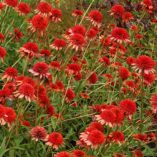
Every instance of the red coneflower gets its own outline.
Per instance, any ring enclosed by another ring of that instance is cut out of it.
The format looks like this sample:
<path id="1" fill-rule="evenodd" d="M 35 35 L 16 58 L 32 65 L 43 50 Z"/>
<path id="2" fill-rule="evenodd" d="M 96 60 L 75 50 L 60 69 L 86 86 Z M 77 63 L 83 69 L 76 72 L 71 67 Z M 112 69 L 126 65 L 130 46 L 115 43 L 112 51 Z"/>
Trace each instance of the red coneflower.
<path id="1" fill-rule="evenodd" d="M 17 28 L 15 28 L 14 31 L 15 38 L 18 42 L 23 36 L 23 35 L 21 31 Z"/>
<path id="2" fill-rule="evenodd" d="M 140 73 L 145 74 L 154 73 L 155 72 L 155 68 L 154 70 L 156 64 L 154 60 L 150 57 L 145 55 L 142 55 L 138 57 L 133 64 L 132 64 L 134 69 Z"/>
<path id="3" fill-rule="evenodd" d="M 35 10 L 36 13 L 47 17 L 48 16 L 50 15 L 52 7 L 51 6 L 48 2 L 47 2 L 41 1 L 43 2 L 39 2 L 39 4 L 38 4 L 36 9 Z"/>
<path id="4" fill-rule="evenodd" d="M 136 59 L 135 58 L 130 56 L 130 58 L 129 56 L 126 60 L 126 62 L 128 65 L 132 65 L 135 61 Z"/>
<path id="5" fill-rule="evenodd" d="M 58 80 L 57 80 L 55 84 L 51 84 L 51 88 L 56 91 L 59 92 L 63 92 L 64 90 L 64 85 L 62 81 Z"/>
<path id="6" fill-rule="evenodd" d="M 144 157 L 144 155 L 142 151 L 140 150 L 136 150 L 132 151 L 132 153 L 133 157 Z"/>
<path id="7" fill-rule="evenodd" d="M 36 88 L 36 84 L 32 78 L 31 77 L 23 76 L 20 76 L 16 77 L 16 78 L 15 82 L 16 80 L 16 85 L 19 86 L 25 83 L 31 84 L 30 85 L 34 88 Z"/>
<path id="8" fill-rule="evenodd" d="M 112 132 L 109 136 L 113 142 L 119 144 L 124 143 L 125 139 L 125 137 L 123 133 L 124 132 L 117 131 L 113 131 L 115 132 Z"/>
<path id="9" fill-rule="evenodd" d="M 120 67 L 119 72 L 119 76 L 123 79 L 121 80 L 125 80 L 129 77 L 129 73 L 130 74 L 128 69 L 124 67 Z"/>
<path id="10" fill-rule="evenodd" d="M 122 16 L 123 21 L 126 22 L 127 22 L 134 19 L 134 18 L 131 12 L 125 12 Z"/>
<path id="11" fill-rule="evenodd" d="M 50 17 L 49 17 L 51 21 L 56 23 L 61 21 L 62 13 L 62 11 L 58 9 L 53 8 L 50 13 Z"/>
<path id="12" fill-rule="evenodd" d="M 91 146 L 93 148 L 97 148 L 97 147 L 105 142 L 105 135 L 100 131 L 96 129 L 91 129 L 90 131 L 86 131 L 80 134 L 80 140 L 82 140 L 87 146 Z"/>
<path id="13" fill-rule="evenodd" d="M 4 7 L 4 3 L 2 2 L 0 2 L 0 15 Z"/>
<path id="14" fill-rule="evenodd" d="M 4 72 L 3 77 L 2 75 L 2 79 L 7 79 L 7 81 L 11 80 L 17 77 L 18 73 L 18 72 L 15 68 L 11 67 L 8 67 Z"/>
<path id="15" fill-rule="evenodd" d="M 71 49 L 75 49 L 73 50 L 77 51 L 80 50 L 78 49 L 83 50 L 84 47 L 86 42 L 85 41 L 84 36 L 83 36 L 80 34 L 72 34 L 71 36 L 70 34 L 69 41 L 69 46 L 73 48 Z"/>
<path id="16" fill-rule="evenodd" d="M 53 116 L 55 113 L 55 109 L 52 105 L 48 105 L 46 108 L 46 112 L 49 116 Z"/>
<path id="17" fill-rule="evenodd" d="M 28 101 L 30 102 L 32 102 L 30 101 L 34 99 L 35 90 L 33 86 L 27 83 L 23 83 L 23 84 L 19 86 L 18 90 L 14 92 L 14 96 L 19 98 L 20 99 L 24 98 Z"/>
<path id="18" fill-rule="evenodd" d="M 6 123 L 10 124 L 14 122 L 16 118 L 16 114 L 14 110 L 10 107 L 5 107 L 5 112 L 4 119 L 6 122 Z"/>
<path id="19" fill-rule="evenodd" d="M 72 152 L 72 157 L 85 157 L 85 155 L 86 155 L 84 151 L 77 149 Z"/>
<path id="20" fill-rule="evenodd" d="M 87 19 L 89 19 L 94 26 L 99 27 L 101 26 L 103 18 L 102 14 L 97 10 L 92 10 L 88 15 Z"/>
<path id="21" fill-rule="evenodd" d="M 17 8 L 15 10 L 21 15 L 25 15 L 29 14 L 31 9 L 30 8 L 30 7 L 27 3 L 21 2 L 17 5 Z"/>
<path id="22" fill-rule="evenodd" d="M 98 80 L 98 78 L 96 72 L 93 72 L 88 79 L 88 82 L 91 84 L 95 84 Z"/>
<path id="23" fill-rule="evenodd" d="M 16 7 L 18 3 L 18 0 L 5 0 L 5 2 L 4 0 L 5 4 L 11 7 Z"/>
<path id="24" fill-rule="evenodd" d="M 98 122 L 94 121 L 95 122 L 91 122 L 89 125 L 90 128 L 96 129 L 102 132 L 103 132 L 104 128 L 103 125 Z"/>
<path id="25" fill-rule="evenodd" d="M 59 61 L 52 61 L 50 64 L 51 68 L 59 71 L 60 69 L 61 71 L 61 66 Z"/>
<path id="26" fill-rule="evenodd" d="M 1 43 L 4 42 L 5 37 L 3 33 L 0 32 L 0 41 Z"/>
<path id="27" fill-rule="evenodd" d="M 7 107 L 0 105 L 0 123 L 1 125 L 5 125 L 7 122 L 8 124 L 9 125 L 14 122 L 16 118 L 16 114 L 14 110 L 12 108 L 8 107 Z"/>
<path id="28" fill-rule="evenodd" d="M 123 6 L 118 4 L 116 4 L 113 6 L 112 7 L 110 11 L 112 16 L 113 15 L 116 17 L 114 18 L 119 18 L 120 17 L 121 18 L 124 14 L 125 10 Z"/>
<path id="29" fill-rule="evenodd" d="M 0 125 L 5 125 L 6 123 L 6 121 L 4 119 L 5 111 L 5 107 L 4 106 L 0 104 Z"/>
<path id="30" fill-rule="evenodd" d="M 8 91 L 8 92 L 12 97 L 12 95 L 16 88 L 16 86 L 15 82 L 10 82 L 6 83 L 3 87 L 3 89 Z"/>
<path id="31" fill-rule="evenodd" d="M 99 59 L 100 63 L 104 63 L 105 67 L 106 66 L 110 65 L 110 59 L 107 57 L 102 57 Z"/>
<path id="32" fill-rule="evenodd" d="M 38 51 L 38 45 L 35 43 L 32 42 L 28 42 L 24 44 L 18 51 L 18 52 L 22 53 L 22 56 L 25 56 L 31 58 L 37 55 Z"/>
<path id="33" fill-rule="evenodd" d="M 86 28 L 84 26 L 80 25 L 75 25 L 75 26 L 69 29 L 70 34 L 82 34 L 80 35 L 85 36 L 86 32 Z"/>
<path id="34" fill-rule="evenodd" d="M 5 57 L 7 53 L 6 49 L 0 46 L 0 58 L 3 62 L 4 61 L 4 57 Z"/>
<path id="35" fill-rule="evenodd" d="M 49 57 L 51 54 L 51 52 L 50 51 L 46 49 L 42 49 L 40 52 L 41 55 L 45 57 Z"/>
<path id="36" fill-rule="evenodd" d="M 56 38 L 50 46 L 51 48 L 56 50 L 59 51 L 57 50 L 61 50 L 66 46 L 66 42 L 62 39 L 60 39 Z"/>
<path id="37" fill-rule="evenodd" d="M 152 73 L 148 74 L 144 74 L 143 77 L 144 80 L 143 80 L 145 84 L 145 85 L 150 86 L 155 82 L 155 75 Z"/>
<path id="38" fill-rule="evenodd" d="M 148 12 L 148 13 L 152 13 L 153 9 L 153 5 L 152 0 L 143 0 L 141 3 L 143 6 Z"/>
<path id="39" fill-rule="evenodd" d="M 48 73 L 49 67 L 45 62 L 39 62 L 35 64 L 34 65 L 32 69 L 29 69 L 29 72 L 33 74 L 35 76 L 39 76 L 40 79 L 44 78 L 48 78 L 50 75 L 49 71 Z"/>
<path id="40" fill-rule="evenodd" d="M 96 35 L 97 37 L 98 31 L 96 29 L 92 28 L 88 30 L 90 31 L 87 32 L 87 35 L 88 39 L 92 40 L 95 39 Z"/>
<path id="41" fill-rule="evenodd" d="M 135 113 L 136 111 L 136 103 L 133 101 L 129 99 L 124 99 L 126 100 L 122 100 L 119 104 L 120 108 L 128 115 L 131 115 Z"/>
<path id="42" fill-rule="evenodd" d="M 76 63 L 71 63 L 73 64 L 68 64 L 66 68 L 66 73 L 69 75 L 73 74 L 76 75 L 79 73 L 80 73 L 81 69 L 81 66 L 80 65 Z"/>
<path id="43" fill-rule="evenodd" d="M 30 134 L 32 138 L 32 140 L 39 141 L 39 140 L 46 141 L 47 135 L 47 131 L 45 130 L 46 129 L 40 126 L 35 126 L 37 127 L 32 128 L 30 132 Z"/>
<path id="44" fill-rule="evenodd" d="M 124 120 L 124 111 L 118 107 L 116 106 L 114 106 L 114 107 L 110 109 L 115 115 L 116 116 L 115 123 L 116 124 L 120 126 L 123 122 Z"/>
<path id="45" fill-rule="evenodd" d="M 157 113 L 157 94 L 153 94 L 151 97 L 150 102 L 152 109 L 154 113 Z"/>
<path id="46" fill-rule="evenodd" d="M 63 144 L 63 137 L 61 133 L 56 132 L 52 132 L 52 133 L 48 135 L 48 139 L 46 144 L 50 146 L 52 146 L 53 149 L 59 149 L 57 148 Z"/>
<path id="47" fill-rule="evenodd" d="M 77 17 L 82 16 L 83 15 L 83 11 L 81 10 L 76 9 L 76 11 L 75 9 L 72 13 L 72 16 Z"/>
<path id="48" fill-rule="evenodd" d="M 117 27 L 113 29 L 111 33 L 110 38 L 111 40 L 116 41 L 119 43 L 126 42 L 130 42 L 129 37 L 129 35 L 126 29 Z"/>
<path id="49" fill-rule="evenodd" d="M 147 134 L 141 133 L 137 134 L 134 134 L 132 135 L 135 140 L 145 142 L 147 141 Z"/>
<path id="50" fill-rule="evenodd" d="M 115 113 L 110 110 L 106 109 L 105 110 L 104 109 L 100 115 L 97 115 L 96 114 L 95 119 L 103 125 L 105 124 L 109 126 L 109 127 L 113 127 L 115 125 L 116 117 Z"/>
<path id="51" fill-rule="evenodd" d="M 73 90 L 70 88 L 69 88 L 65 91 L 65 95 L 66 99 L 65 97 L 66 101 L 66 102 L 70 102 L 75 98 L 75 94 Z"/>
<path id="52" fill-rule="evenodd" d="M 71 154 L 65 151 L 61 151 L 63 152 L 60 152 L 54 155 L 54 157 L 71 157 Z"/>
<path id="53" fill-rule="evenodd" d="M 12 98 L 12 94 L 11 96 L 12 92 L 10 91 L 11 90 L 6 88 L 1 90 L 0 91 L 0 103 L 5 104 L 6 99 L 7 99 L 10 98 L 8 99 Z"/>
<path id="54" fill-rule="evenodd" d="M 37 31 L 41 33 L 42 36 L 45 31 L 48 25 L 48 19 L 47 18 L 42 16 L 43 15 L 38 14 L 34 16 L 33 17 L 31 20 L 30 25 L 29 29 L 30 28 L 32 32 L 36 32 Z"/>

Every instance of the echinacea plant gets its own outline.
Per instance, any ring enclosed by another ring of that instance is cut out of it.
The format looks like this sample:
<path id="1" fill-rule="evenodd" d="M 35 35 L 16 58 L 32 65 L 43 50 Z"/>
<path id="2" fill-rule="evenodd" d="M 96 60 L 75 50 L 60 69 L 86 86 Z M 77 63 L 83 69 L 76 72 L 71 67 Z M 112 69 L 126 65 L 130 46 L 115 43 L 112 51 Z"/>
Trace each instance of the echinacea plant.
<path id="1" fill-rule="evenodd" d="M 153 0 L 77 0 L 71 0 L 67 1 L 63 0 L 33 0 L 2 0 L 0 3 L 0 116 L 0 157 L 145 157 L 157 157 L 157 151 L 157 59 L 157 48 L 156 44 L 157 22 L 157 3 Z"/>

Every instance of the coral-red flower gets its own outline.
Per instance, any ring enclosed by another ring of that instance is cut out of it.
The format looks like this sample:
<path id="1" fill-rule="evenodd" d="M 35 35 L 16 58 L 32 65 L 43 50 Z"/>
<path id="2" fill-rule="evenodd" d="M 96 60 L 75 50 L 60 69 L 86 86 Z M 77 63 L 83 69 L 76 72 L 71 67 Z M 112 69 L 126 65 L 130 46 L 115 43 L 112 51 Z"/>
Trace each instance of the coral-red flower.
<path id="1" fill-rule="evenodd" d="M 18 2 L 18 0 L 5 0 L 5 2 L 8 6 L 15 7 L 17 6 Z"/>
<path id="2" fill-rule="evenodd" d="M 129 35 L 126 29 L 118 27 L 117 27 L 113 29 L 111 33 L 110 38 L 111 40 L 116 41 L 119 43 L 126 42 L 130 42 L 129 37 Z"/>
<path id="3" fill-rule="evenodd" d="M 94 72 L 93 72 L 88 79 L 89 83 L 91 84 L 95 84 L 98 80 L 97 74 Z"/>
<path id="4" fill-rule="evenodd" d="M 90 128 L 96 129 L 102 132 L 103 132 L 104 128 L 103 125 L 98 122 L 94 121 L 95 122 L 91 122 L 89 125 Z"/>
<path id="5" fill-rule="evenodd" d="M 103 111 L 102 112 L 100 115 L 96 115 L 95 118 L 95 119 L 103 125 L 105 124 L 111 127 L 113 127 L 115 125 L 116 117 L 115 113 L 113 112 L 111 111 L 113 110 L 106 109 Z"/>
<path id="6" fill-rule="evenodd" d="M 78 75 L 76 74 L 80 73 L 81 69 L 81 66 L 80 65 L 76 63 L 71 63 L 73 64 L 68 64 L 66 70 L 67 75 L 68 74 L 71 74 Z"/>
<path id="7" fill-rule="evenodd" d="M 133 156 L 134 157 L 144 157 L 144 155 L 142 151 L 140 150 L 135 150 L 132 152 Z"/>
<path id="8" fill-rule="evenodd" d="M 148 73 L 150 74 L 144 74 L 143 78 L 144 76 L 144 81 L 145 85 L 150 86 L 154 83 L 155 79 L 155 75 L 152 73 Z"/>
<path id="9" fill-rule="evenodd" d="M 89 31 L 87 33 L 87 37 L 91 40 L 95 38 L 98 33 L 98 31 L 93 28 L 89 29 Z"/>
<path id="10" fill-rule="evenodd" d="M 33 58 L 32 57 L 37 55 L 38 51 L 38 45 L 36 43 L 30 42 L 28 42 L 24 44 L 18 51 L 18 52 L 22 53 L 22 56 L 26 56 L 27 57 L 28 55 L 29 58 Z"/>
<path id="11" fill-rule="evenodd" d="M 57 148 L 63 144 L 63 137 L 61 133 L 57 132 L 52 132 L 52 133 L 48 135 L 48 139 L 46 144 L 50 146 L 52 146 L 52 148 L 57 149 L 59 149 Z"/>
<path id="12" fill-rule="evenodd" d="M 16 114 L 14 110 L 12 108 L 8 107 L 7 107 L 0 105 L 0 123 L 1 125 L 5 125 L 7 122 L 8 124 L 9 125 L 14 122 L 16 118 Z"/>
<path id="13" fill-rule="evenodd" d="M 5 38 L 4 34 L 0 32 L 0 42 L 3 43 L 5 39 Z"/>
<path id="14" fill-rule="evenodd" d="M 60 152 L 54 155 L 54 157 L 71 157 L 71 154 L 65 151 L 61 151 L 63 152 Z"/>
<path id="15" fill-rule="evenodd" d="M 5 111 L 4 120 L 9 124 L 13 123 L 14 122 L 16 118 L 16 114 L 14 110 L 10 107 L 5 107 Z"/>
<path id="16" fill-rule="evenodd" d="M 18 42 L 23 36 L 23 35 L 21 31 L 17 28 L 15 28 L 14 31 L 15 38 Z"/>
<path id="17" fill-rule="evenodd" d="M 124 7 L 122 5 L 116 4 L 111 8 L 110 13 L 111 11 L 111 15 L 113 15 L 117 18 L 119 18 L 120 16 L 120 19 L 123 15 L 125 11 Z"/>
<path id="18" fill-rule="evenodd" d="M 30 101 L 34 99 L 35 90 L 33 86 L 27 83 L 23 83 L 23 84 L 19 86 L 18 90 L 14 92 L 14 96 L 19 98 L 20 99 L 24 98 L 28 101 L 30 102 L 32 102 Z"/>
<path id="19" fill-rule="evenodd" d="M 126 100 L 122 100 L 119 105 L 120 105 L 120 107 L 127 115 L 131 115 L 135 113 L 136 111 L 136 103 L 133 101 L 129 99 L 124 99 Z"/>
<path id="20" fill-rule="evenodd" d="M 33 17 L 31 20 L 30 25 L 29 29 L 30 28 L 32 32 L 36 32 L 37 31 L 41 33 L 42 36 L 43 34 L 47 28 L 48 24 L 48 19 L 47 18 L 42 16 L 43 15 L 38 14 L 34 16 Z"/>
<path id="21" fill-rule="evenodd" d="M 150 102 L 152 109 L 154 113 L 157 113 L 157 94 L 153 94 L 151 97 Z"/>
<path id="22" fill-rule="evenodd" d="M 129 76 L 129 70 L 128 69 L 124 67 L 120 67 L 119 72 L 119 76 L 123 79 L 121 80 L 126 80 Z"/>
<path id="23" fill-rule="evenodd" d="M 50 13 L 50 20 L 56 23 L 61 21 L 62 13 L 62 11 L 58 9 L 53 8 Z"/>
<path id="24" fill-rule="evenodd" d="M 134 19 L 132 13 L 130 12 L 125 12 L 122 17 L 123 21 L 126 22 L 127 22 Z"/>
<path id="25" fill-rule="evenodd" d="M 35 76 L 39 76 L 40 79 L 44 78 L 48 78 L 50 75 L 49 71 L 48 73 L 49 67 L 45 62 L 39 62 L 35 64 L 34 65 L 32 69 L 29 69 L 29 72 L 33 74 Z"/>
<path id="26" fill-rule="evenodd" d="M 52 61 L 50 64 L 51 68 L 59 71 L 61 68 L 60 62 L 56 61 Z"/>
<path id="27" fill-rule="evenodd" d="M 52 49 L 56 49 L 57 51 L 62 49 L 66 46 L 66 42 L 62 39 L 60 39 L 56 38 L 50 46 Z"/>
<path id="28" fill-rule="evenodd" d="M 40 52 L 41 55 L 45 57 L 49 57 L 51 54 L 51 52 L 50 51 L 46 49 L 42 49 Z"/>
<path id="29" fill-rule="evenodd" d="M 46 16 L 46 17 L 50 15 L 51 9 L 52 9 L 50 4 L 47 2 L 41 1 L 43 2 L 41 2 L 38 4 L 36 9 L 35 12 L 41 15 Z"/>
<path id="30" fill-rule="evenodd" d="M 4 3 L 2 2 L 0 2 L 0 15 L 4 7 Z"/>
<path id="31" fill-rule="evenodd" d="M 86 32 L 86 28 L 84 26 L 80 25 L 75 25 L 75 26 L 69 29 L 69 33 L 72 34 L 82 34 L 80 35 L 85 36 Z"/>
<path id="32" fill-rule="evenodd" d="M 145 55 L 142 55 L 138 57 L 135 61 L 136 62 L 132 64 L 134 69 L 136 70 L 134 71 L 137 71 L 142 74 L 154 73 L 155 72 L 155 68 L 154 70 L 156 64 L 154 60 L 150 57 Z"/>
<path id="33" fill-rule="evenodd" d="M 0 58 L 3 62 L 5 55 L 6 57 L 7 52 L 6 49 L 0 46 Z"/>
<path id="34" fill-rule="evenodd" d="M 25 15 L 29 14 L 31 9 L 30 8 L 30 7 L 27 3 L 21 2 L 17 5 L 16 11 L 17 9 L 17 12 L 21 15 Z"/>
<path id="35" fill-rule="evenodd" d="M 101 13 L 97 10 L 92 10 L 88 15 L 88 17 L 87 17 L 91 22 L 94 26 L 100 27 L 102 23 L 103 17 Z"/>
<path id="36" fill-rule="evenodd" d="M 148 13 L 152 13 L 153 9 L 153 5 L 152 0 L 143 0 L 141 3 L 143 6 L 148 12 Z"/>
<path id="37" fill-rule="evenodd" d="M 84 151 L 77 149 L 72 152 L 72 157 L 85 157 L 85 155 L 86 155 Z"/>
<path id="38" fill-rule="evenodd" d="M 86 131 L 80 134 L 80 140 L 84 141 L 84 144 L 85 142 L 87 146 L 91 146 L 92 148 L 96 148 L 100 145 L 104 143 L 106 138 L 105 139 L 105 135 L 100 131 L 96 129 L 91 129 L 90 131 Z"/>
<path id="39" fill-rule="evenodd" d="M 118 144 L 124 143 L 125 139 L 125 137 L 123 133 L 124 132 L 117 131 L 113 131 L 115 132 L 112 132 L 109 136 L 113 142 L 117 143 Z"/>
<path id="40" fill-rule="evenodd" d="M 76 9 L 76 11 L 75 9 L 72 13 L 72 16 L 77 17 L 82 16 L 83 15 L 83 11 L 81 10 Z"/>
<path id="41" fill-rule="evenodd" d="M 69 40 L 69 46 L 73 48 L 71 49 L 75 49 L 73 50 L 77 51 L 80 50 L 78 49 L 83 50 L 84 47 L 86 42 L 85 41 L 84 36 L 83 36 L 80 34 L 77 33 L 75 34 L 70 35 Z"/>
<path id="42" fill-rule="evenodd" d="M 68 88 L 65 92 L 66 101 L 69 102 L 70 102 L 75 98 L 75 94 L 73 90 L 70 88 Z"/>
<path id="43" fill-rule="evenodd" d="M 47 131 L 45 130 L 46 129 L 40 126 L 35 126 L 37 127 L 32 128 L 30 132 L 30 134 L 32 138 L 32 140 L 39 141 L 40 140 L 45 141 L 47 137 Z"/>
<path id="44" fill-rule="evenodd" d="M 8 67 L 4 72 L 2 79 L 12 80 L 13 79 L 17 77 L 18 73 L 18 72 L 15 68 L 11 67 Z"/>

